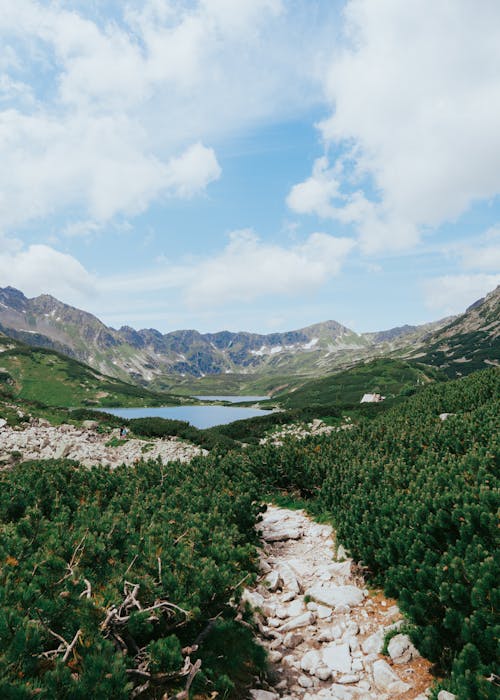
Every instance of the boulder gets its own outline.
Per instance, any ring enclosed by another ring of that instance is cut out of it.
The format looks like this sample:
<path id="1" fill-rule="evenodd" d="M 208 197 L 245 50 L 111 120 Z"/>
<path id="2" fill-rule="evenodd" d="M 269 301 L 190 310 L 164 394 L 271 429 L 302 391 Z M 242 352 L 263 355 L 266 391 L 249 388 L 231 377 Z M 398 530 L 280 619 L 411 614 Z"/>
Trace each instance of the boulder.
<path id="1" fill-rule="evenodd" d="M 309 611 L 297 617 L 291 619 L 280 627 L 280 632 L 286 632 L 303 627 L 313 624 L 315 620 L 315 614 Z"/>
<path id="2" fill-rule="evenodd" d="M 438 700 L 456 700 L 456 696 L 453 694 L 445 690 L 441 690 L 438 695 Z"/>
<path id="3" fill-rule="evenodd" d="M 408 663 L 411 659 L 416 658 L 420 655 L 418 651 L 414 646 L 408 636 L 404 634 L 398 634 L 389 640 L 388 649 L 389 654 L 394 664 L 401 664 Z"/>
<path id="4" fill-rule="evenodd" d="M 307 590 L 305 593 L 318 602 L 326 606 L 333 608 L 338 605 L 343 604 L 348 605 L 351 607 L 358 605 L 363 601 L 364 597 L 363 591 L 355 586 L 351 585 L 344 585 L 338 586 L 330 584 L 317 584 Z"/>
<path id="5" fill-rule="evenodd" d="M 322 656 L 324 664 L 332 671 L 337 671 L 343 673 L 350 673 L 351 669 L 352 659 L 348 644 L 329 644 L 322 649 Z"/>
<path id="6" fill-rule="evenodd" d="M 400 680 L 386 661 L 382 660 L 378 660 L 373 665 L 373 672 L 374 682 L 378 690 L 393 695 L 403 694 L 409 690 L 412 686 Z"/>
<path id="7" fill-rule="evenodd" d="M 366 638 L 361 644 L 362 649 L 365 654 L 380 654 L 383 647 L 384 641 L 384 629 L 379 629 L 373 634 Z"/>
<path id="8" fill-rule="evenodd" d="M 315 650 L 310 650 L 303 655 L 300 664 L 301 669 L 310 673 L 314 675 L 317 667 L 321 665 L 321 657 L 319 652 Z"/>
<path id="9" fill-rule="evenodd" d="M 252 700 L 279 700 L 279 695 L 276 693 L 264 690 L 256 689 L 249 690 Z"/>

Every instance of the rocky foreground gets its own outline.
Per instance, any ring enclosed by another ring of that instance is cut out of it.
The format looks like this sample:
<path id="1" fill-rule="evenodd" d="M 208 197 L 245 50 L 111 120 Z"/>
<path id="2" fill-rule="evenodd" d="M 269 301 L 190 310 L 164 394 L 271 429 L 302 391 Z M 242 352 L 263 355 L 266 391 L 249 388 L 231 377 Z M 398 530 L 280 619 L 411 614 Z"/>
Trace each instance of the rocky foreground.
<path id="1" fill-rule="evenodd" d="M 370 592 L 341 547 L 335 548 L 332 527 L 313 523 L 303 511 L 293 511 L 270 506 L 260 524 L 263 547 L 261 563 L 262 576 L 256 589 L 245 591 L 243 597 L 255 610 L 262 643 L 267 650 L 272 667 L 271 686 L 250 690 L 253 700 L 318 700 L 426 700 L 433 679 L 429 673 L 430 664 L 421 657 L 406 635 L 397 632 L 404 622 L 396 604 Z M 391 631 L 395 633 L 388 645 L 388 657 L 381 654 L 385 634 Z M 438 700 L 451 700 L 455 697 L 441 690 Z"/>
<path id="2" fill-rule="evenodd" d="M 20 460 L 60 459 L 64 458 L 75 460 L 88 467 L 99 465 L 114 468 L 122 464 L 131 465 L 145 459 L 159 459 L 163 462 L 179 460 L 187 462 L 195 456 L 206 452 L 200 448 L 174 437 L 150 440 L 131 438 L 120 439 L 118 429 L 103 434 L 96 430 L 98 423 L 94 421 L 84 421 L 82 428 L 69 424 L 54 426 L 42 419 L 31 418 L 30 422 L 20 427 L 12 428 L 7 425 L 5 420 L 0 417 L 0 466 L 7 467 Z"/>

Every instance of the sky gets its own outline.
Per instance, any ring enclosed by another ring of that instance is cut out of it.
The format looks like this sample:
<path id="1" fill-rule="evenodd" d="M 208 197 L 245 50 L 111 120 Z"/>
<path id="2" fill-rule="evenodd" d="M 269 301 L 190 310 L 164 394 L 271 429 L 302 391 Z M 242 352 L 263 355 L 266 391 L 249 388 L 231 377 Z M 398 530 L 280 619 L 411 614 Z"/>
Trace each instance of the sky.
<path id="1" fill-rule="evenodd" d="M 418 0 L 61 0 L 0 0 L 0 287 L 14 286 L 30 297 L 45 293 L 95 314 L 108 325 L 140 328 L 250 331 L 264 333 L 294 329 L 332 318 L 361 333 L 430 321 L 460 312 L 500 283 L 500 2 L 491 0 Z"/>

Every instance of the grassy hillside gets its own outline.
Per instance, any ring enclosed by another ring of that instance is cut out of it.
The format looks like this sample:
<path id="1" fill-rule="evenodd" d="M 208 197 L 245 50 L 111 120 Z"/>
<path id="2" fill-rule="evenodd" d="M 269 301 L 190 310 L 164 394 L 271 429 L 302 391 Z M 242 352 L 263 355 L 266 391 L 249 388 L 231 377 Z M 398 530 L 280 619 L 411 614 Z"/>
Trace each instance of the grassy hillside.
<path id="1" fill-rule="evenodd" d="M 388 359 L 378 359 L 367 363 L 360 363 L 353 368 L 327 377 L 307 382 L 297 389 L 285 394 L 278 394 L 275 398 L 281 407 L 289 409 L 310 406 L 333 405 L 342 406 L 358 404 L 365 393 L 378 393 L 390 399 L 403 394 L 409 395 L 419 388 L 431 382 L 443 378 L 442 374 L 436 369 L 419 363 Z"/>
<path id="2" fill-rule="evenodd" d="M 141 406 L 178 405 L 192 400 L 164 393 L 153 392 L 102 374 L 77 361 L 50 350 L 29 347 L 0 334 L 0 390 L 10 396 L 42 403 L 49 406 L 91 406 L 100 407 L 123 406 Z"/>

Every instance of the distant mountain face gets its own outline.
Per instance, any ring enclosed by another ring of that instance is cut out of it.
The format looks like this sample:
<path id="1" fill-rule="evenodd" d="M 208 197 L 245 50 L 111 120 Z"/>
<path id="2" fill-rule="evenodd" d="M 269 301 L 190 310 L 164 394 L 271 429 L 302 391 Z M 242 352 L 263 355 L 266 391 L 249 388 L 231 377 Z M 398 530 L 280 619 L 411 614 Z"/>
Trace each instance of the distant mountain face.
<path id="1" fill-rule="evenodd" d="M 441 328 L 430 333 L 423 344 L 408 355 L 420 361 L 440 368 L 451 377 L 458 377 L 492 365 L 500 366 L 500 285 L 484 298 L 475 302 L 463 313 Z"/>
<path id="2" fill-rule="evenodd" d="M 353 364 L 357 361 L 399 351 L 406 346 L 419 347 L 427 336 L 443 326 L 444 322 L 422 326 L 404 326 L 377 333 L 358 334 L 335 321 L 328 321 L 297 330 L 282 333 L 262 334 L 223 331 L 203 334 L 195 330 L 180 330 L 163 334 L 154 329 L 135 330 L 125 325 L 118 330 L 108 327 L 93 315 L 65 304 L 46 294 L 29 299 L 19 290 L 8 287 L 0 290 L 0 331 L 33 346 L 50 348 L 77 359 L 108 375 L 141 383 L 175 381 L 180 378 L 230 374 L 247 375 L 262 373 L 273 375 L 323 375 Z M 466 313 L 479 314 L 482 304 Z"/>

